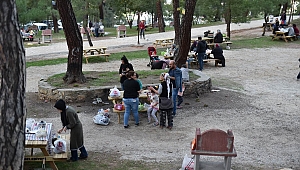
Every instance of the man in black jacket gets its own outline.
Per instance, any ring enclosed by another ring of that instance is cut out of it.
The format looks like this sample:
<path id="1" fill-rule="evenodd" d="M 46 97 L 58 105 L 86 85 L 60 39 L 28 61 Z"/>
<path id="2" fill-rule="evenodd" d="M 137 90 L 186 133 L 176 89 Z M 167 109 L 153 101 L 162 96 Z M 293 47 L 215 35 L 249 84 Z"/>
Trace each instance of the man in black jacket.
<path id="1" fill-rule="evenodd" d="M 218 45 L 220 44 L 216 44 L 215 47 L 211 52 L 211 54 L 213 54 L 215 59 L 217 59 L 221 60 L 222 67 L 225 67 L 225 58 L 224 57 L 222 48 Z"/>
<path id="2" fill-rule="evenodd" d="M 205 41 L 201 39 L 203 38 L 202 37 L 198 37 L 197 51 L 198 55 L 199 69 L 201 72 L 203 69 L 203 59 L 205 55 L 207 48 L 208 47 Z"/>
<path id="3" fill-rule="evenodd" d="M 214 43 L 222 43 L 223 41 L 223 36 L 220 30 L 217 30 L 217 33 L 215 37 L 214 38 Z"/>

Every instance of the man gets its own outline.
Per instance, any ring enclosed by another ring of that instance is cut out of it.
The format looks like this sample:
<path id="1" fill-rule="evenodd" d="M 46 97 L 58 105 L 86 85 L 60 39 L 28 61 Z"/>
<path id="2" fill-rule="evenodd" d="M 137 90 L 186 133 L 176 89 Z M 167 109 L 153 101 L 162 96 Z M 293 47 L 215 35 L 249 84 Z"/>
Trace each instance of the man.
<path id="1" fill-rule="evenodd" d="M 171 60 L 169 64 L 169 69 L 170 67 L 168 74 L 169 72 L 170 80 L 171 82 L 173 87 L 172 92 L 173 107 L 173 111 L 172 115 L 175 116 L 176 114 L 176 106 L 177 108 L 176 101 L 178 92 L 182 92 L 182 74 L 181 70 L 177 67 L 174 60 Z"/>
<path id="2" fill-rule="evenodd" d="M 206 42 L 203 40 L 202 41 L 202 37 L 198 37 L 197 51 L 198 55 L 199 69 L 201 72 L 203 69 L 203 59 L 204 57 L 206 52 L 207 46 Z"/>
<path id="3" fill-rule="evenodd" d="M 223 53 L 223 51 L 219 44 L 215 44 L 215 48 L 211 51 L 211 54 L 213 54 L 215 59 L 217 59 L 221 60 L 222 67 L 225 67 L 225 59 Z"/>
<path id="4" fill-rule="evenodd" d="M 281 22 L 282 20 L 281 25 L 286 25 L 286 14 L 284 10 L 283 13 L 281 15 Z"/>
<path id="5" fill-rule="evenodd" d="M 223 36 L 220 30 L 217 30 L 217 33 L 215 37 L 214 38 L 214 43 L 222 43 L 223 41 Z"/>

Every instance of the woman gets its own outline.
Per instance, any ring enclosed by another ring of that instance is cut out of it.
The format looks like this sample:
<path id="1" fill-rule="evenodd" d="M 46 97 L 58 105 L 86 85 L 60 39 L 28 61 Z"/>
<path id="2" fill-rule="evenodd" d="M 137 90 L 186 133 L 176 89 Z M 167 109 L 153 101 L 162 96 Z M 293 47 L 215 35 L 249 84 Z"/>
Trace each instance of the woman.
<path id="1" fill-rule="evenodd" d="M 88 154 L 83 144 L 83 130 L 82 125 L 75 110 L 71 107 L 66 105 L 64 101 L 65 100 L 59 99 L 54 106 L 61 113 L 61 117 L 62 125 L 63 125 L 62 129 L 58 130 L 58 133 L 62 133 L 60 132 L 65 131 L 68 129 L 71 129 L 70 143 L 71 157 L 68 161 L 72 161 L 73 162 L 79 160 L 77 159 L 84 159 L 88 157 Z M 79 158 L 78 157 L 77 150 L 79 149 L 81 153 Z"/>
<path id="2" fill-rule="evenodd" d="M 124 82 L 123 84 L 124 88 L 123 101 L 125 106 L 124 121 L 124 128 L 129 128 L 128 121 L 131 110 L 133 113 L 135 121 L 135 125 L 138 126 L 139 124 L 139 117 L 138 113 L 139 97 L 140 86 L 138 82 L 135 80 L 136 74 L 134 71 L 129 71 L 127 74 L 127 78 Z"/>
<path id="3" fill-rule="evenodd" d="M 222 67 L 225 67 L 225 57 L 224 59 L 223 51 L 219 45 L 220 44 L 215 44 L 215 48 L 211 51 L 211 55 L 212 53 L 214 55 L 214 59 L 218 59 L 221 60 Z"/>
<path id="4" fill-rule="evenodd" d="M 171 130 L 173 126 L 173 117 L 172 112 L 173 108 L 172 95 L 172 85 L 170 82 L 170 77 L 168 73 L 162 73 L 160 76 L 160 80 L 162 81 L 158 88 L 158 90 L 155 90 L 152 86 L 148 87 L 148 89 L 155 92 L 155 93 L 160 95 L 159 98 L 159 110 L 161 111 L 160 118 L 160 128 L 162 128 L 166 126 L 166 118 L 167 116 L 168 124 L 167 128 Z"/>
<path id="5" fill-rule="evenodd" d="M 122 90 L 124 90 L 123 84 L 126 79 L 127 79 L 126 75 L 128 71 L 134 71 L 132 64 L 128 62 L 128 60 L 124 54 L 123 57 L 121 59 L 122 62 L 119 69 L 120 81 Z"/>

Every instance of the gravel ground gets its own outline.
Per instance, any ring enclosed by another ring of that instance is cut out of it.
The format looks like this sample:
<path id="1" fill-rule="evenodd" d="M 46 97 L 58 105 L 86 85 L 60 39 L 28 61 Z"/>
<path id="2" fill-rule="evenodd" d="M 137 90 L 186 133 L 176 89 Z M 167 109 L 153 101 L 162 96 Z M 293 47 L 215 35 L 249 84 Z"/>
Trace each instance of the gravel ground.
<path id="1" fill-rule="evenodd" d="M 111 124 L 107 126 L 98 126 L 92 123 L 92 119 L 99 107 L 86 103 L 73 105 L 80 111 L 79 116 L 84 125 L 85 139 L 85 145 L 90 152 L 121 155 L 120 159 L 141 160 L 152 163 L 153 161 L 170 164 L 163 169 L 178 169 L 185 154 L 190 156 L 190 143 L 195 134 L 195 128 L 200 127 L 202 131 L 214 128 L 225 130 L 232 129 L 235 137 L 235 146 L 238 156 L 232 160 L 232 169 L 256 169 L 271 170 L 285 168 L 300 169 L 300 159 L 299 112 L 300 94 L 299 90 L 300 82 L 295 80 L 299 70 L 298 66 L 299 48 L 285 48 L 248 49 L 232 50 L 225 50 L 226 67 L 216 67 L 211 63 L 205 64 L 203 72 L 212 78 L 213 84 L 213 89 L 219 89 L 219 92 L 214 92 L 203 95 L 198 98 L 185 98 L 185 103 L 191 105 L 183 105 L 183 109 L 178 110 L 178 115 L 174 120 L 174 126 L 173 130 L 160 129 L 147 124 L 145 116 L 141 116 L 141 123 L 140 127 L 134 127 L 134 121 L 129 122 L 130 128 L 125 130 L 122 124 L 117 124 L 117 115 L 111 114 Z M 44 78 L 57 73 L 65 72 L 66 68 L 65 64 L 41 67 L 31 67 L 27 69 L 27 92 L 37 92 L 37 82 L 40 78 Z M 60 126 L 58 113 L 53 109 L 53 103 L 45 103 L 38 101 L 35 93 L 28 93 L 27 106 L 29 106 L 29 115 L 38 117 L 39 112 L 47 113 L 45 121 L 53 122 L 56 129 Z M 117 70 L 119 66 L 119 61 L 112 62 L 83 65 L 83 70 Z M 148 69 L 145 65 L 149 59 L 131 61 L 136 70 Z M 203 160 L 215 160 L 219 157 L 203 157 Z"/>

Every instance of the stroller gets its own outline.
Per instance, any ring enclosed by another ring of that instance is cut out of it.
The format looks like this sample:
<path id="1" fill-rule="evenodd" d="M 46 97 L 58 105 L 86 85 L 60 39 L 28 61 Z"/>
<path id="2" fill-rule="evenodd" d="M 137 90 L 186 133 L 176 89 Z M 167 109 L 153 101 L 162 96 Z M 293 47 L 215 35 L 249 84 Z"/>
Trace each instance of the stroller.
<path id="1" fill-rule="evenodd" d="M 159 60 L 159 56 L 158 56 L 155 48 L 153 47 L 148 47 L 147 51 L 148 49 L 148 55 L 150 59 L 149 65 L 148 63 L 147 65 L 148 67 L 152 66 L 153 61 L 155 60 Z"/>

